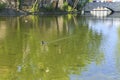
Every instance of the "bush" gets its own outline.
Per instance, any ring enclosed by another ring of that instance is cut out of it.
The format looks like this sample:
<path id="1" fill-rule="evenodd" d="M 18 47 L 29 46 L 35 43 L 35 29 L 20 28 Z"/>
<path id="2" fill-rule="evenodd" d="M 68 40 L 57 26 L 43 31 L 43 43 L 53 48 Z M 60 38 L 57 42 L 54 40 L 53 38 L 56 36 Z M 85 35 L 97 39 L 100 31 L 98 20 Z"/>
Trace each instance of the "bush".
<path id="1" fill-rule="evenodd" d="M 61 8 L 65 11 L 69 11 L 68 12 L 73 10 L 73 9 L 70 5 L 69 6 L 67 2 L 64 2 L 63 8 Z"/>
<path id="2" fill-rule="evenodd" d="M 47 4 L 43 5 L 40 9 L 39 7 L 39 11 L 46 11 L 44 12 L 51 11 L 55 11 L 55 6 L 54 8 L 53 4 Z"/>
<path id="3" fill-rule="evenodd" d="M 38 10 L 38 3 L 34 4 L 33 5 L 33 6 L 31 10 L 33 12 L 37 12 Z"/>
<path id="4" fill-rule="evenodd" d="M 54 11 L 54 8 L 52 4 L 45 6 L 45 10 L 48 11 Z"/>
<path id="5" fill-rule="evenodd" d="M 1 3 L 0 1 L 0 9 L 4 9 L 6 5 L 5 3 Z"/>

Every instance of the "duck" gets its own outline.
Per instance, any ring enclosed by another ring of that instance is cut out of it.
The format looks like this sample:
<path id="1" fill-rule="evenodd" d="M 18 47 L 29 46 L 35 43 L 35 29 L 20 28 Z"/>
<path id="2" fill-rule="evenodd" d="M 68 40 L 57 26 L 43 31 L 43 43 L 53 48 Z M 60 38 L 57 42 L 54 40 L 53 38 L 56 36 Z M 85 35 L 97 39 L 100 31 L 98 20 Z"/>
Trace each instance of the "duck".
<path id="1" fill-rule="evenodd" d="M 47 45 L 47 42 L 45 41 L 41 41 L 41 45 Z"/>

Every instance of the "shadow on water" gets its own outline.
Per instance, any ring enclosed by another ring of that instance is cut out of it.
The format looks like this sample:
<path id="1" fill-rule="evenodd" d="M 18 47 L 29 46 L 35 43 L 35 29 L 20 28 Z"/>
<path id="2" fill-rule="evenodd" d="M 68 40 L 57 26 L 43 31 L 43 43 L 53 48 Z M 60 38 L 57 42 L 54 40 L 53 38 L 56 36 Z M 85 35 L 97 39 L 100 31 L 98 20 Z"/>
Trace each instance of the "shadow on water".
<path id="1" fill-rule="evenodd" d="M 92 63 L 101 64 L 102 60 L 104 59 L 104 55 L 101 52 L 99 48 L 100 47 L 102 35 L 100 34 L 94 33 L 90 28 L 89 30 L 88 24 L 85 17 L 81 17 L 76 15 L 66 15 L 64 16 L 35 16 L 15 17 L 3 17 L 4 21 L 0 20 L 0 30 L 4 31 L 0 33 L 1 35 L 2 33 L 2 38 L 0 35 L 0 79 L 5 80 L 7 79 L 12 80 L 70 80 L 70 74 L 74 74 L 78 75 L 87 70 L 86 66 Z"/>

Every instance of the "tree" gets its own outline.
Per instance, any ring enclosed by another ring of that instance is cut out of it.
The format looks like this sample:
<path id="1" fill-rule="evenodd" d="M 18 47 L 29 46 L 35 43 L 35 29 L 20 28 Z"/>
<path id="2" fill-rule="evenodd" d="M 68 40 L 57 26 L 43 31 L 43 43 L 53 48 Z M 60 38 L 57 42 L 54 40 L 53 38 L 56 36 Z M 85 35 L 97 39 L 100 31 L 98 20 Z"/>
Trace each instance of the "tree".
<path id="1" fill-rule="evenodd" d="M 36 12 L 38 9 L 39 0 L 35 0 L 34 4 L 33 2 L 32 12 Z"/>
<path id="2" fill-rule="evenodd" d="M 22 7 L 22 1 L 24 0 L 17 0 L 18 4 L 18 9 L 20 9 L 21 11 Z"/>
<path id="3" fill-rule="evenodd" d="M 75 0 L 73 7 L 73 9 L 76 8 L 79 2 L 79 0 Z"/>
<path id="4" fill-rule="evenodd" d="M 56 4 L 55 9 L 58 9 L 59 0 L 56 0 Z"/>

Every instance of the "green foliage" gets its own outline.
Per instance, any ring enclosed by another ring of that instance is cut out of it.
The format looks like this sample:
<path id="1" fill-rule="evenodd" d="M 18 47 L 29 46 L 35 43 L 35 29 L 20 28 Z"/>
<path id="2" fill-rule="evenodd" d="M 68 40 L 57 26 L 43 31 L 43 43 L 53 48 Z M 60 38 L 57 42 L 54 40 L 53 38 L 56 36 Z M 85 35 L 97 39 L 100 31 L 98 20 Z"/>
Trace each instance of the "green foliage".
<path id="1" fill-rule="evenodd" d="M 70 5 L 69 6 L 67 2 L 64 2 L 62 10 L 67 11 L 69 12 L 73 10 L 73 9 Z"/>
<path id="2" fill-rule="evenodd" d="M 18 8 L 21 9 L 23 8 L 21 8 L 22 6 L 22 0 L 18 0 Z"/>
<path id="3" fill-rule="evenodd" d="M 55 5 L 55 3 L 47 4 L 43 4 L 43 5 L 39 10 L 38 6 L 39 6 L 38 0 L 36 0 L 34 4 L 33 5 L 32 9 L 31 10 L 32 12 L 41 11 L 46 11 L 44 12 L 49 11 L 64 11 L 69 12 L 74 11 L 81 10 L 83 7 L 88 1 L 89 0 L 81 1 L 78 2 L 76 7 L 74 8 L 70 5 L 69 5 L 67 1 L 64 2 L 62 8 L 58 8 L 60 7 L 56 8 Z"/>
<path id="4" fill-rule="evenodd" d="M 44 7 L 46 11 L 53 11 L 54 9 L 53 4 L 47 6 L 45 7 Z"/>
<path id="5" fill-rule="evenodd" d="M 1 9 L 5 8 L 6 4 L 4 3 L 0 3 L 0 9 Z"/>
<path id="6" fill-rule="evenodd" d="M 38 2 L 37 4 L 33 4 L 33 6 L 31 10 L 33 12 L 39 11 L 38 10 Z"/>
<path id="7" fill-rule="evenodd" d="M 85 1 L 82 1 L 77 4 L 77 10 L 82 10 L 83 7 L 86 5 L 86 3 L 88 3 L 90 0 L 85 0 Z M 91 1 L 93 1 L 91 0 Z"/>
<path id="8" fill-rule="evenodd" d="M 59 11 L 61 9 L 57 8 L 57 10 L 54 3 L 50 3 L 52 4 L 46 4 L 41 7 L 43 8 L 40 8 L 40 11 L 54 11 L 52 12 L 56 11 Z"/>
<path id="9" fill-rule="evenodd" d="M 93 0 L 89 0 L 89 2 L 93 2 Z"/>

